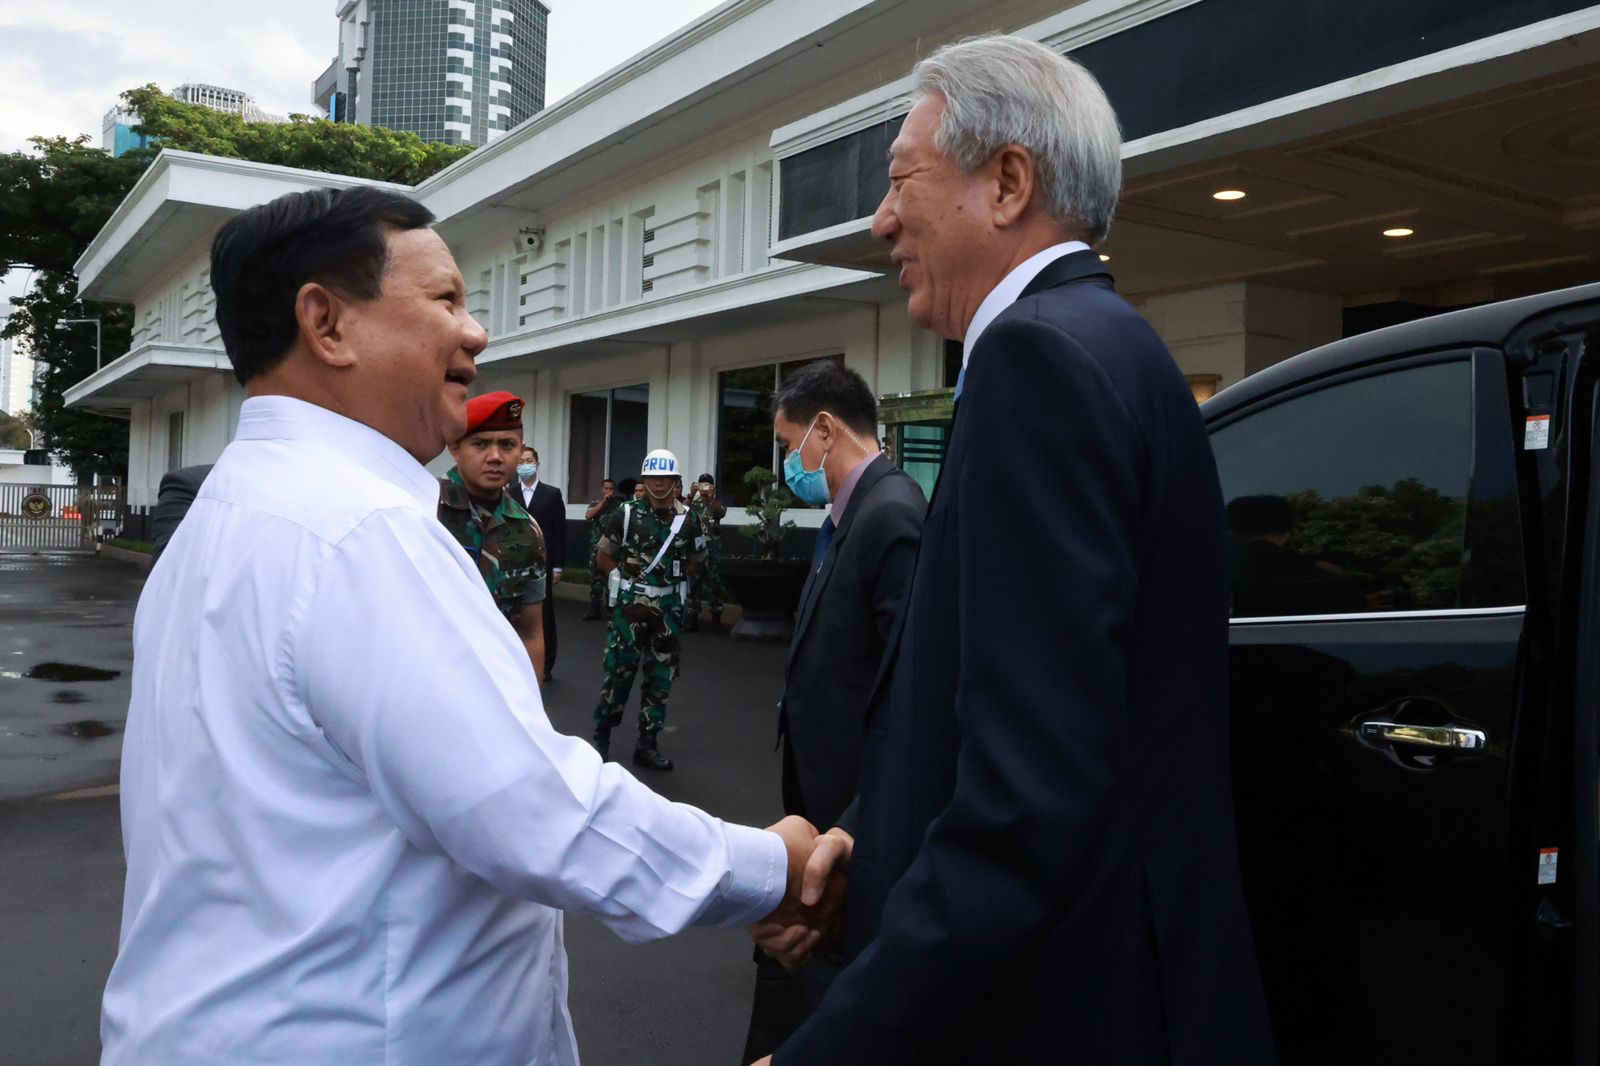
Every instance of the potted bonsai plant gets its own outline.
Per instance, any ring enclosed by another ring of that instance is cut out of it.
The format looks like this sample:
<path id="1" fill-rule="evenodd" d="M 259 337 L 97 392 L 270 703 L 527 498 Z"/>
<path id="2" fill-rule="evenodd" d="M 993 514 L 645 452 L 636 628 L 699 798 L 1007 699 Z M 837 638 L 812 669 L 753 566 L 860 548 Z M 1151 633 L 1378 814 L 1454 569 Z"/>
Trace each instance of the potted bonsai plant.
<path id="1" fill-rule="evenodd" d="M 754 541 L 755 555 L 722 559 L 721 575 L 741 606 L 741 616 L 731 635 L 737 640 L 789 640 L 793 630 L 793 617 L 807 574 L 807 560 L 781 558 L 784 536 L 796 523 L 784 519 L 784 510 L 796 503 L 786 489 L 776 484 L 776 477 L 768 467 L 754 467 L 744 475 L 743 483 L 752 490 L 751 502 L 744 509 L 754 522 L 740 527 L 740 533 Z"/>

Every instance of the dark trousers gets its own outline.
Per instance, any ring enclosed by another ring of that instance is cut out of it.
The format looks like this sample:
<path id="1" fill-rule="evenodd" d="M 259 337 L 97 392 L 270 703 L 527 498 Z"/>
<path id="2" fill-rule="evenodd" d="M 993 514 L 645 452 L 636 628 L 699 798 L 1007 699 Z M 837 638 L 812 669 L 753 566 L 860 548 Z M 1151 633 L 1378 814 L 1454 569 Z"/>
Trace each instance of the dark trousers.
<path id="1" fill-rule="evenodd" d="M 546 597 L 543 601 L 543 617 L 545 660 L 543 674 L 552 674 L 557 654 L 557 633 L 554 588 L 548 588 Z"/>
<path id="2" fill-rule="evenodd" d="M 744 1066 L 771 1054 L 817 1010 L 829 986 L 841 968 L 834 960 L 817 957 L 798 972 L 792 974 L 757 948 L 755 954 L 757 971 L 755 994 L 745 1048 L 740 1064 Z"/>

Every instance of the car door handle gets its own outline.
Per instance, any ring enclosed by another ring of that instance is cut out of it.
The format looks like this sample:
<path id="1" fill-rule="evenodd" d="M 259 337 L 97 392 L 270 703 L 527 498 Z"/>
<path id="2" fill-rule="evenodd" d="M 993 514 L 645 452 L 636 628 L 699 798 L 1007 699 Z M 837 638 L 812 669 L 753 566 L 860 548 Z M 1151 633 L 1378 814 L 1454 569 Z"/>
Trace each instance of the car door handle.
<path id="1" fill-rule="evenodd" d="M 1362 740 L 1377 744 L 1404 744 L 1436 749 L 1463 751 L 1484 751 L 1488 744 L 1487 734 L 1483 730 L 1453 726 L 1439 726 L 1406 724 L 1380 720 L 1362 722 L 1359 729 Z"/>

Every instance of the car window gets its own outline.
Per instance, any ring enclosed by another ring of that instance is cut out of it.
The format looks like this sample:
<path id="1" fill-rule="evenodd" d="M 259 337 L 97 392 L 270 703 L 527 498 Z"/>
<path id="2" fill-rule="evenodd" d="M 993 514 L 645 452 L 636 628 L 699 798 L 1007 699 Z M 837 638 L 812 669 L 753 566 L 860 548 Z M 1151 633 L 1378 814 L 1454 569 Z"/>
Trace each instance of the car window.
<path id="1" fill-rule="evenodd" d="M 1274 403 L 1216 430 L 1211 437 L 1226 505 L 1233 617 L 1264 617 L 1442 609 L 1460 606 L 1468 491 L 1472 459 L 1472 375 L 1466 359 L 1420 366 L 1345 381 Z"/>

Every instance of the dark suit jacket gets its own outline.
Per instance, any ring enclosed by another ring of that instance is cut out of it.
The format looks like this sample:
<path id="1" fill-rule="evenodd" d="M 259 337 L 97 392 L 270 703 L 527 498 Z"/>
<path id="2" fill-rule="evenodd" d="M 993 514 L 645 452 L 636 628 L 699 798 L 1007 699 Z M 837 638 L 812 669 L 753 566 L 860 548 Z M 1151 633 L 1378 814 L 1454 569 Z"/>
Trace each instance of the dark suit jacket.
<path id="1" fill-rule="evenodd" d="M 1189 388 L 1159 338 L 1112 289 L 1094 253 L 1080 252 L 1052 263 L 982 335 L 970 359 L 941 478 L 925 525 L 911 589 L 874 700 L 863 766 L 847 912 L 846 951 L 854 956 L 817 1013 L 777 1055 L 778 1066 L 913 1063 L 1259 1064 L 1273 1058 L 1235 850 L 1227 744 L 1227 579 L 1221 494 L 1206 434 Z"/>
<path id="2" fill-rule="evenodd" d="M 212 468 L 212 463 L 179 468 L 164 475 L 158 487 L 158 499 L 151 512 L 152 566 L 157 561 L 194 501 L 205 478 Z"/>
<path id="3" fill-rule="evenodd" d="M 834 825 L 856 794 L 868 701 L 890 631 L 909 581 L 927 503 L 917 483 L 881 454 L 861 473 L 827 551 L 803 589 L 786 669 L 780 727 L 793 758 L 785 760 L 785 813 L 801 815 L 823 829 Z"/>
<path id="4" fill-rule="evenodd" d="M 524 492 L 522 482 L 514 477 L 508 489 L 538 523 L 544 535 L 547 547 L 548 564 L 549 568 L 564 568 L 566 559 L 566 522 L 565 505 L 561 490 L 542 481 L 537 482 L 531 498 Z"/>

